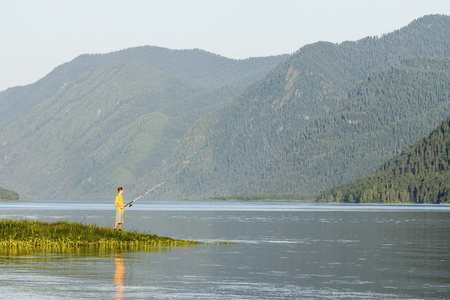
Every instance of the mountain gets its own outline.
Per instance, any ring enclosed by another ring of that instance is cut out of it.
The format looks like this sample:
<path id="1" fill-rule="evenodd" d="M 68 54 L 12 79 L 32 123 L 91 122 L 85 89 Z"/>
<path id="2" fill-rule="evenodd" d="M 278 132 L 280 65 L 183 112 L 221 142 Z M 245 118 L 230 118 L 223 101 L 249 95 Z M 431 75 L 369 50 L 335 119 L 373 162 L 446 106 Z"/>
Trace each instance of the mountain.
<path id="1" fill-rule="evenodd" d="M 153 173 L 138 184 L 158 176 L 168 182 L 161 191 L 161 197 L 173 198 L 182 197 L 207 197 L 261 193 L 314 193 L 375 171 L 381 163 L 430 131 L 449 113 L 448 98 L 448 70 L 440 68 L 440 60 L 404 60 L 410 58 L 419 57 L 448 58 L 450 53 L 450 16 L 432 15 L 418 19 L 400 30 L 378 37 L 370 37 L 354 42 L 345 42 L 339 45 L 325 42 L 321 42 L 306 46 L 279 65 L 263 79 L 251 85 L 234 101 L 196 122 L 189 130 L 168 162 L 162 166 L 157 174 Z M 376 120 L 353 118 L 359 114 L 361 118 L 372 118 L 370 109 L 378 109 Z M 365 145 L 371 149 L 370 157 L 357 147 Z M 405 85 L 397 88 L 391 78 Z M 366 88 L 371 90 L 370 94 L 362 96 Z M 397 103 L 396 97 L 401 97 L 401 103 Z M 401 91 L 403 87 L 414 91 Z M 422 74 L 428 75 L 422 82 Z M 417 124 L 412 120 L 419 118 Z"/>
<path id="2" fill-rule="evenodd" d="M 373 172 L 385 161 L 425 135 L 450 113 L 449 99 L 450 16 L 434 15 L 418 19 L 402 29 L 377 37 L 368 37 L 358 41 L 336 44 L 321 42 L 303 47 L 293 55 L 242 60 L 232 60 L 199 50 L 171 50 L 154 47 L 139 47 L 102 55 L 83 55 L 58 67 L 44 78 L 29 86 L 12 88 L 0 93 L 0 181 L 3 186 L 18 191 L 23 199 L 107 199 L 113 197 L 117 185 L 125 186 L 128 197 L 142 193 L 161 181 L 167 181 L 157 192 L 159 197 L 168 199 L 253 194 L 315 193 Z"/>
<path id="3" fill-rule="evenodd" d="M 267 178 L 263 182 L 268 187 L 277 180 L 296 188 L 316 192 L 331 186 L 336 182 L 346 182 L 355 178 L 363 177 L 377 169 L 379 165 L 425 135 L 450 113 L 450 59 L 416 58 L 405 60 L 384 70 L 374 73 L 364 81 L 360 82 L 349 93 L 342 106 L 337 107 L 329 113 L 306 126 L 305 131 L 292 140 L 279 157 L 272 161 L 265 174 Z"/>
<path id="4" fill-rule="evenodd" d="M 442 123 L 428 135 L 389 160 L 375 173 L 367 177 L 334 187 L 321 193 L 316 200 L 323 202 L 346 202 L 365 203 L 369 202 L 382 203 L 450 203 L 450 197 L 450 114 Z"/>
<path id="5" fill-rule="evenodd" d="M 5 189 L 4 189 L 0 187 L 0 200 L 17 200 L 19 199 L 19 195 L 16 192 Z"/>
<path id="6" fill-rule="evenodd" d="M 160 165 L 162 161 L 168 158 L 186 131 L 195 121 L 233 99 L 251 82 L 262 78 L 286 56 L 232 60 L 200 50 L 172 50 L 154 47 L 140 47 L 102 55 L 84 55 L 58 67 L 44 78 L 29 86 L 12 88 L 0 93 L 0 158 L 0 181 L 3 185 L 18 191 L 24 199 L 104 198 L 115 192 L 111 187 L 122 185 L 129 186 L 143 175 Z"/>
<path id="7" fill-rule="evenodd" d="M 0 94 L 0 132 L 4 130 L 7 125 L 23 117 L 37 104 L 55 95 L 60 89 L 77 80 L 86 73 L 101 68 L 110 69 L 122 64 L 137 62 L 152 66 L 161 71 L 200 87 L 211 89 L 229 86 L 246 87 L 251 83 L 262 78 L 276 65 L 281 61 L 287 58 L 287 55 L 258 58 L 251 58 L 243 60 L 233 60 L 201 50 L 172 50 L 159 47 L 143 46 L 144 47 L 131 48 L 106 54 L 82 55 L 69 62 L 59 66 L 46 76 L 33 84 L 21 87 L 10 88 Z"/>

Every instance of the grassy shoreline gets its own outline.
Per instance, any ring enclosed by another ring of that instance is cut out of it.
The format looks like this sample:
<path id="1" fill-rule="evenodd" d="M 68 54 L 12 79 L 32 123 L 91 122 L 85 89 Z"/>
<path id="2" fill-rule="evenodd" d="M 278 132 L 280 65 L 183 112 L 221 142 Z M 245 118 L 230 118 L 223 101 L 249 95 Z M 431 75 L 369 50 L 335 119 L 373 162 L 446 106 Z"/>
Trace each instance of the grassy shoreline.
<path id="1" fill-rule="evenodd" d="M 92 249 L 119 250 L 151 250 L 160 247 L 190 247 L 196 245 L 205 244 L 201 242 L 185 240 L 179 240 L 167 237 L 163 237 L 151 234 L 123 230 L 121 231 L 94 225 L 87 225 L 79 223 L 60 222 L 49 223 L 45 222 L 21 220 L 0 220 L 0 249 L 26 249 L 61 250 L 83 248 Z"/>

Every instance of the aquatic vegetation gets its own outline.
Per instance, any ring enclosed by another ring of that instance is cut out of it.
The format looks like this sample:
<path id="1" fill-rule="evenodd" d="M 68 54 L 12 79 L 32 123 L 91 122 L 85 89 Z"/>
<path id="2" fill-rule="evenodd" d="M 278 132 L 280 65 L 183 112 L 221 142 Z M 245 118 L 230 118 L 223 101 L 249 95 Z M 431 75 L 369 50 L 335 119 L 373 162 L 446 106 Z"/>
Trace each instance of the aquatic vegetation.
<path id="1" fill-rule="evenodd" d="M 0 249 L 33 249 L 56 250 L 74 249 L 79 248 L 114 250 L 118 249 L 129 250 L 137 250 L 152 251 L 156 248 L 163 247 L 188 247 L 196 245 L 203 244 L 202 242 L 183 240 L 179 240 L 168 237 L 163 237 L 152 234 L 124 230 L 120 231 L 94 225 L 87 225 L 78 223 L 64 222 L 59 222 L 49 223 L 36 221 L 16 220 L 0 220 Z"/>

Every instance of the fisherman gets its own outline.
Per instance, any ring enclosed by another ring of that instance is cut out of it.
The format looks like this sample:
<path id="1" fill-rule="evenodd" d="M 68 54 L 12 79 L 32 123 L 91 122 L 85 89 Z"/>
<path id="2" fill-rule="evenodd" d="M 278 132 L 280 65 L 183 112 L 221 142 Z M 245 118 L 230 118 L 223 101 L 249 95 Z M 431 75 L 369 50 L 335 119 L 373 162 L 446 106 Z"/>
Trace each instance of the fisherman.
<path id="1" fill-rule="evenodd" d="M 121 187 L 118 188 L 118 193 L 115 199 L 116 213 L 116 219 L 114 227 L 115 231 L 119 225 L 119 230 L 123 229 L 122 228 L 122 224 L 124 223 L 124 213 L 125 207 L 130 206 L 127 204 L 128 205 L 124 205 L 122 194 L 123 194 L 123 188 Z"/>

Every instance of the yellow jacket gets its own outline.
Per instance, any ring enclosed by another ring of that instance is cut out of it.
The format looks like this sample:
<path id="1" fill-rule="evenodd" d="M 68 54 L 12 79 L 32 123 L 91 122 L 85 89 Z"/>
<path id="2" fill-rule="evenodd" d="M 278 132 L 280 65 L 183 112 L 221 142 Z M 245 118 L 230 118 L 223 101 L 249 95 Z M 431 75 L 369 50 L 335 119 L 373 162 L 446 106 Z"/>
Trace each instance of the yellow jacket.
<path id="1" fill-rule="evenodd" d="M 124 211 L 125 209 L 123 208 L 124 206 L 123 198 L 122 195 L 118 194 L 115 199 L 115 204 L 117 212 L 118 211 Z"/>

